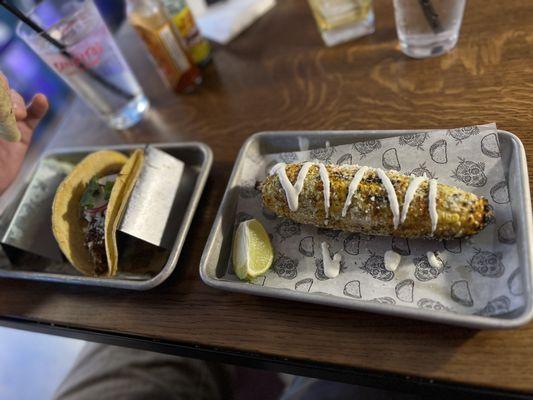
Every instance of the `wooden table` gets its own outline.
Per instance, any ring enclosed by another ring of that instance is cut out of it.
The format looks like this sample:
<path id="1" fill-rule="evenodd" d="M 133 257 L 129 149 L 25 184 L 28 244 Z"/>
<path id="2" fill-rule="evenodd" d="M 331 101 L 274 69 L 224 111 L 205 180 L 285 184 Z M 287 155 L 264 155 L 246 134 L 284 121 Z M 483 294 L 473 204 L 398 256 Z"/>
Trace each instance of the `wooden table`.
<path id="1" fill-rule="evenodd" d="M 137 142 L 202 140 L 214 150 L 214 166 L 174 275 L 155 290 L 140 293 L 54 284 L 4 280 L 0 282 L 0 312 L 2 324 L 93 340 L 288 371 L 372 385 L 410 389 L 412 384 L 425 389 L 475 388 L 497 392 L 533 392 L 533 324 L 511 331 L 478 331 L 350 311 L 217 291 L 201 283 L 198 271 L 200 257 L 239 148 L 250 133 L 269 130 L 443 128 L 496 121 L 499 127 L 519 135 L 530 155 L 533 150 L 533 8 L 528 0 L 481 0 L 469 1 L 458 46 L 452 53 L 435 59 L 413 60 L 399 52 L 390 1 L 376 1 L 376 34 L 335 48 L 324 47 L 305 1 L 281 0 L 276 7 L 228 46 L 216 49 L 214 62 L 205 72 L 205 82 L 197 93 L 179 97 L 168 92 L 152 69 L 136 39 L 127 28 L 121 35 L 122 47 L 154 105 L 148 120 L 131 130 L 120 133 L 110 131 L 77 101 L 67 112 L 50 146 Z"/>

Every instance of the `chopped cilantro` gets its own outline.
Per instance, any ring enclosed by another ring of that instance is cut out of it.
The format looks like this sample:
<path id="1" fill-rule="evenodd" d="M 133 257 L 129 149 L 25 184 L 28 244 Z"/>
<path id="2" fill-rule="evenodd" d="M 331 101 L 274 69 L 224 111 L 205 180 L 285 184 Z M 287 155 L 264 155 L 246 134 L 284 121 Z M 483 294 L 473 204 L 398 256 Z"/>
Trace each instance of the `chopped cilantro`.
<path id="1" fill-rule="evenodd" d="M 108 181 L 103 184 L 99 183 L 99 178 L 95 175 L 89 182 L 81 198 L 80 203 L 82 210 L 90 209 L 101 206 L 108 202 L 114 185 L 114 181 Z"/>
<path id="2" fill-rule="evenodd" d="M 95 175 L 89 182 L 86 189 L 81 198 L 80 202 L 80 206 L 84 209 L 86 209 L 94 207 L 94 201 L 100 191 L 100 187 L 97 181 L 97 177 Z"/>
<path id="3" fill-rule="evenodd" d="M 114 185 L 114 181 L 109 181 L 105 183 L 104 190 L 104 197 L 105 201 L 108 201 L 110 197 L 112 189 Z"/>

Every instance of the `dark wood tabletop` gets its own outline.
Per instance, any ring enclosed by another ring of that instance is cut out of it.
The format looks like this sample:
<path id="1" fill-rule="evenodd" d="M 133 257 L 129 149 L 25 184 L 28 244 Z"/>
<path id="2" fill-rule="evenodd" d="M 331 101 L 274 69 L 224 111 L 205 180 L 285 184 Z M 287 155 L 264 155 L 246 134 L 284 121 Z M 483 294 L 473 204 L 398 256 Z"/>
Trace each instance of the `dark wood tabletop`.
<path id="1" fill-rule="evenodd" d="M 509 331 L 480 331 L 314 305 L 225 292 L 206 287 L 199 278 L 199 260 L 241 144 L 254 132 L 269 130 L 324 130 L 433 128 L 455 127 L 495 121 L 499 128 L 514 132 L 523 142 L 528 155 L 533 155 L 533 8 L 528 0 L 475 0 L 468 2 L 458 47 L 450 54 L 428 60 L 409 59 L 399 51 L 390 0 L 375 1 L 376 34 L 332 48 L 324 47 L 306 1 L 284 0 L 228 46 L 215 48 L 214 61 L 204 72 L 204 84 L 194 95 L 174 95 L 164 87 L 130 29 L 122 29 L 118 40 L 153 105 L 146 121 L 126 132 L 112 132 L 77 100 L 66 112 L 50 146 L 62 146 L 134 142 L 203 141 L 215 152 L 213 168 L 174 274 L 163 284 L 147 293 L 12 280 L 0 280 L 0 323 L 37 330 L 177 353 L 221 355 L 220 361 L 252 360 L 251 365 L 300 366 L 300 372 L 347 380 L 353 374 L 363 383 L 378 384 L 380 377 L 391 382 L 409 382 L 533 393 L 533 324 Z"/>

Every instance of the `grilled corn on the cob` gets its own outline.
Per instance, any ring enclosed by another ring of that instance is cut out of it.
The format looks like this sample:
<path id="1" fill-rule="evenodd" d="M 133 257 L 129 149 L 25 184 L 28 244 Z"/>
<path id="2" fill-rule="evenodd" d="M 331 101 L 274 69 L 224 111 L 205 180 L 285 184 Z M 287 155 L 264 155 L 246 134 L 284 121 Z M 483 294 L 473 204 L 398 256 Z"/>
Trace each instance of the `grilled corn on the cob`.
<path id="1" fill-rule="evenodd" d="M 377 235 L 390 235 L 409 238 L 418 237 L 429 237 L 439 239 L 459 238 L 476 234 L 486 226 L 492 216 L 492 212 L 486 199 L 469 192 L 431 180 L 404 175 L 394 171 L 386 171 L 354 165 L 327 165 L 311 163 L 300 163 L 296 164 L 278 164 L 260 186 L 264 205 L 276 214 L 304 224 L 311 224 L 319 227 Z M 347 200 L 351 185 L 351 198 Z"/>

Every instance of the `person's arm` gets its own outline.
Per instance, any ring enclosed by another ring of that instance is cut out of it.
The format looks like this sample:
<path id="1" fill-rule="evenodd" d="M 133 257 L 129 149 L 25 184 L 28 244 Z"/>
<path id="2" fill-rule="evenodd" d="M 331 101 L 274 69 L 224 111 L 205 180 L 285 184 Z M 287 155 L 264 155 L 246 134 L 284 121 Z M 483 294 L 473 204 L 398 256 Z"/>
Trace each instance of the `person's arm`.
<path id="1" fill-rule="evenodd" d="M 35 129 L 46 113 L 49 107 L 47 98 L 42 94 L 36 94 L 27 106 L 26 105 L 21 95 L 14 90 L 10 89 L 6 78 L 0 72 L 0 83 L 3 87 L 0 90 L 9 90 L 14 113 L 21 136 L 20 142 L 10 142 L 0 139 L 0 195 L 12 183 L 20 169 Z"/>

